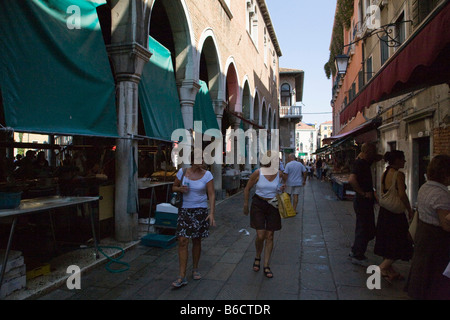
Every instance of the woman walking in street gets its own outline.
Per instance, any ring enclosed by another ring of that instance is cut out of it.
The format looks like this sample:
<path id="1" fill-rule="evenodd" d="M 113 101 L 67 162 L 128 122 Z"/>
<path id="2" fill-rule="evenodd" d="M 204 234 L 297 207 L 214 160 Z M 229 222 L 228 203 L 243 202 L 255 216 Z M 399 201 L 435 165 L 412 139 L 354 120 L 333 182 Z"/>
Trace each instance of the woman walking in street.
<path id="1" fill-rule="evenodd" d="M 255 194 L 252 199 L 250 214 L 250 226 L 256 230 L 257 235 L 255 241 L 256 255 L 253 266 L 253 271 L 258 272 L 261 267 L 261 256 L 264 248 L 264 262 L 263 269 L 264 273 L 267 278 L 273 278 L 273 273 L 269 266 L 271 256 L 273 248 L 273 244 L 274 232 L 281 229 L 281 218 L 278 209 L 271 205 L 268 201 L 276 197 L 278 187 L 282 180 L 282 174 L 277 168 L 276 170 L 269 165 L 274 162 L 271 161 L 266 165 L 261 164 L 261 168 L 256 170 L 250 177 L 244 191 L 244 214 L 249 215 L 249 197 L 251 189 L 256 186 Z M 270 157 L 270 150 L 267 155 Z"/>
<path id="2" fill-rule="evenodd" d="M 415 244 L 414 250 L 408 282 L 406 288 L 409 296 L 415 299 L 428 300 L 450 300 L 450 276 L 447 272 L 444 276 L 444 271 L 450 267 L 450 192 L 447 187 L 450 183 L 450 155 L 437 155 L 431 161 L 427 169 L 427 175 L 428 181 L 421 186 L 418 193 L 418 222 L 414 240 Z"/>
<path id="3" fill-rule="evenodd" d="M 211 172 L 204 169 L 201 161 L 194 162 L 194 152 L 192 152 L 191 163 L 191 167 L 187 169 L 180 169 L 177 174 L 172 190 L 183 193 L 183 200 L 182 207 L 179 209 L 176 234 L 178 238 L 179 272 L 179 276 L 172 284 L 173 287 L 178 288 L 187 284 L 186 272 L 188 259 L 188 253 L 189 239 L 192 239 L 192 245 L 193 267 L 192 276 L 194 280 L 201 280 L 201 275 L 198 268 L 201 252 L 201 245 L 202 239 L 209 236 L 209 226 L 215 226 L 215 221 L 214 217 L 215 211 L 215 194 L 213 178 Z M 208 211 L 208 197 L 209 199 L 209 214 Z"/>
<path id="4" fill-rule="evenodd" d="M 380 208 L 378 216 L 376 231 L 376 240 L 374 249 L 374 253 L 384 258 L 383 262 L 379 265 L 381 274 L 386 281 L 390 282 L 396 279 L 403 281 L 404 277 L 393 268 L 393 263 L 397 260 L 409 261 L 412 258 L 413 250 L 412 242 L 409 237 L 409 230 L 408 220 L 405 214 L 407 210 L 409 219 L 412 219 L 413 215 L 409 200 L 406 194 L 405 175 L 399 170 L 405 167 L 405 157 L 402 151 L 395 150 L 384 155 L 384 160 L 389 164 L 382 176 L 381 189 L 382 187 L 382 195 L 392 191 L 397 200 L 398 208 L 380 203 Z"/>

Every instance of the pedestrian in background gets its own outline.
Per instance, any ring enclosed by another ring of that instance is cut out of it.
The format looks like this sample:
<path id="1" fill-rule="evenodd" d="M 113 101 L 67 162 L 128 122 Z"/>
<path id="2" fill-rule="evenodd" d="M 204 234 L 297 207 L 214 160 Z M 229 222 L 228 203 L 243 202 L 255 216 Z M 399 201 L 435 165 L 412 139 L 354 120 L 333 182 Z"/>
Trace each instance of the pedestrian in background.
<path id="1" fill-rule="evenodd" d="M 296 210 L 298 203 L 298 199 L 302 189 L 306 182 L 307 175 L 307 171 L 305 166 L 300 162 L 295 160 L 295 155 L 291 153 L 288 157 L 288 162 L 286 165 L 283 175 L 283 177 L 286 182 L 286 191 L 289 195 L 293 201 L 293 208 Z"/>
<path id="2" fill-rule="evenodd" d="M 315 166 L 316 168 L 317 178 L 320 182 L 322 178 L 322 160 L 323 159 L 319 158 L 316 163 Z"/>
<path id="3" fill-rule="evenodd" d="M 198 268 L 201 252 L 201 245 L 202 239 L 209 236 L 209 226 L 215 226 L 215 221 L 214 217 L 215 211 L 215 194 L 213 177 L 210 171 L 204 170 L 202 161 L 194 158 L 194 153 L 192 150 L 191 157 L 191 167 L 187 168 L 183 178 L 183 169 L 180 169 L 177 174 L 172 189 L 175 192 L 183 192 L 183 201 L 182 206 L 179 210 L 178 217 L 176 234 L 178 238 L 179 272 L 179 276 L 172 284 L 173 287 L 178 288 L 187 284 L 186 272 L 188 259 L 188 252 L 189 240 L 192 239 L 192 245 L 193 267 L 192 276 L 194 280 L 201 280 L 201 275 Z M 208 197 L 209 199 L 209 213 L 208 210 Z"/>
<path id="4" fill-rule="evenodd" d="M 279 191 L 279 185 L 282 184 L 282 172 L 278 170 L 274 171 L 270 164 L 263 165 L 252 174 L 244 190 L 244 214 L 249 215 L 249 197 L 251 189 L 256 185 L 256 190 L 252 200 L 250 212 L 250 226 L 256 230 L 257 235 L 255 240 L 256 256 L 253 265 L 253 269 L 256 273 L 260 270 L 261 256 L 264 249 L 264 263 L 263 267 L 264 273 L 267 278 L 273 278 L 273 273 L 269 267 L 273 246 L 274 232 L 281 229 L 281 218 L 278 209 L 270 204 L 268 201 L 273 199 Z M 269 150 L 268 157 L 272 156 Z"/>
<path id="5" fill-rule="evenodd" d="M 427 182 L 423 184 L 419 190 L 417 202 L 419 218 L 414 240 L 415 241 L 414 252 L 409 276 L 406 288 L 409 296 L 415 299 L 428 300 L 450 300 L 450 277 L 443 275 L 450 262 L 450 193 L 447 186 L 450 185 L 450 155 L 437 155 L 432 160 L 427 169 Z"/>
<path id="6" fill-rule="evenodd" d="M 393 263 L 397 260 L 409 261 L 412 257 L 413 251 L 413 246 L 409 236 L 409 227 L 408 220 L 413 218 L 413 212 L 406 192 L 405 175 L 400 169 L 404 168 L 406 160 L 403 152 L 398 150 L 387 152 L 384 156 L 384 160 L 389 164 L 382 176 L 381 187 L 382 194 L 386 194 L 390 189 L 396 196 L 398 204 L 404 204 L 397 209 L 386 207 L 380 203 L 380 207 L 376 229 L 376 240 L 374 249 L 374 253 L 384 258 L 383 262 L 379 265 L 382 276 L 389 282 L 396 279 L 403 280 L 403 276 L 393 268 Z M 408 219 L 405 214 L 406 210 L 408 213 Z"/>
<path id="7" fill-rule="evenodd" d="M 374 196 L 371 166 L 373 162 L 381 160 L 382 156 L 377 154 L 376 145 L 369 143 L 364 143 L 361 148 L 361 152 L 355 162 L 349 178 L 349 182 L 356 194 L 353 205 L 356 216 L 355 236 L 354 241 L 350 255 L 353 264 L 364 266 L 369 266 L 368 260 L 365 254 L 368 244 L 375 236 Z"/>

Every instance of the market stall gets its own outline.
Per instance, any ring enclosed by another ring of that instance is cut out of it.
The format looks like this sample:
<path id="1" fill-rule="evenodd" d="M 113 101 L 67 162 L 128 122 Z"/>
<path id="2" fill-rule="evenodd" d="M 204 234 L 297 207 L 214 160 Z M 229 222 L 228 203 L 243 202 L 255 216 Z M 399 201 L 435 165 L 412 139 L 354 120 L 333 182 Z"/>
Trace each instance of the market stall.
<path id="1" fill-rule="evenodd" d="M 14 233 L 16 229 L 18 218 L 29 214 L 44 213 L 48 212 L 51 226 L 52 236 L 56 246 L 56 239 L 53 216 L 53 213 L 55 209 L 86 204 L 99 200 L 99 197 L 62 197 L 56 196 L 54 197 L 44 197 L 24 200 L 20 201 L 20 206 L 7 209 L 0 209 L 0 219 L 12 218 L 11 226 L 10 230 L 5 254 L 2 262 L 0 274 L 0 291 L 2 286 L 5 273 L 8 263 L 8 258 L 12 245 Z M 89 210 L 89 214 L 91 222 L 91 226 L 96 258 L 98 258 L 98 254 L 97 239 L 95 231 L 93 215 L 92 214 L 92 210 Z"/>

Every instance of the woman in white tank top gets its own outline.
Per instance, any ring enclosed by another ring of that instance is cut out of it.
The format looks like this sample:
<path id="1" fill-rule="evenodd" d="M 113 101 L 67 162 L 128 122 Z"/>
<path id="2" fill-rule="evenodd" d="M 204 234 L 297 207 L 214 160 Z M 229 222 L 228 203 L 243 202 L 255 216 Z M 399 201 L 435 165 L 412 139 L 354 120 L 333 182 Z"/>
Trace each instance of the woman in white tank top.
<path id="1" fill-rule="evenodd" d="M 274 174 L 273 169 L 266 166 L 262 166 L 251 175 L 244 191 L 244 214 L 249 215 L 249 197 L 251 189 L 256 186 L 255 194 L 252 199 L 250 214 L 250 226 L 256 230 L 257 234 L 255 241 L 256 255 L 253 266 L 253 271 L 258 272 L 260 268 L 261 255 L 264 248 L 264 263 L 263 267 L 265 276 L 269 278 L 273 278 L 273 274 L 269 266 L 271 256 L 273 248 L 273 242 L 274 232 L 281 229 L 281 219 L 278 209 L 267 202 L 276 196 L 280 182 L 283 183 L 282 189 L 284 189 L 284 182 L 280 170 Z"/>

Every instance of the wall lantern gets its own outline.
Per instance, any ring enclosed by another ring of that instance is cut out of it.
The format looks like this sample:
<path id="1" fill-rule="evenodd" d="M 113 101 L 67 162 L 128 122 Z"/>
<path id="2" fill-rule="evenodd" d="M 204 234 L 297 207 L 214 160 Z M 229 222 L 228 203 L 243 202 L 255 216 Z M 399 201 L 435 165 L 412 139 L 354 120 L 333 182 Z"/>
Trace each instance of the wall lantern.
<path id="1" fill-rule="evenodd" d="M 335 60 L 336 68 L 338 74 L 345 74 L 347 70 L 349 58 L 349 56 L 341 54 L 342 55 L 339 55 L 335 56 Z"/>

